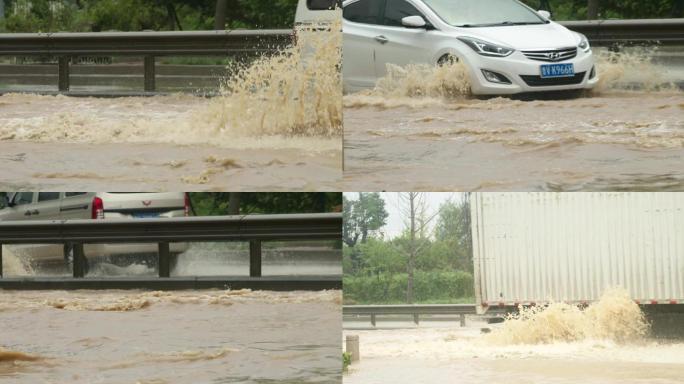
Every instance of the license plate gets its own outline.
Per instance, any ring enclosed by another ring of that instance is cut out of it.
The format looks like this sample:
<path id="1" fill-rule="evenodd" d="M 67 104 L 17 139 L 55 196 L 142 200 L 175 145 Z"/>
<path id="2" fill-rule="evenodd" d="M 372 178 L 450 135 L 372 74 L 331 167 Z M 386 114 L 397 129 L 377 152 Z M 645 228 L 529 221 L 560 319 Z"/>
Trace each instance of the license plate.
<path id="1" fill-rule="evenodd" d="M 559 64 L 541 65 L 541 77 L 544 78 L 571 77 L 575 76 L 574 65 L 570 63 L 571 64 Z"/>
<path id="2" fill-rule="evenodd" d="M 160 214 L 157 212 L 137 212 L 132 214 L 132 216 L 135 218 L 156 218 L 160 217 Z"/>

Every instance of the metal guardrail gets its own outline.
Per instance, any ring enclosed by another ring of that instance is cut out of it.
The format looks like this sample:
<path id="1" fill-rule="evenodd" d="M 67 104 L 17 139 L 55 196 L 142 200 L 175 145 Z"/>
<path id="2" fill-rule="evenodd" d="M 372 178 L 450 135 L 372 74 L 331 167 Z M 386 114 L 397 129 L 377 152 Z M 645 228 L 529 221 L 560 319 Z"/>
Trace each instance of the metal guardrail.
<path id="1" fill-rule="evenodd" d="M 420 319 L 420 315 L 459 315 L 460 319 L 460 325 L 465 327 L 465 315 L 476 315 L 476 304 L 407 304 L 405 305 L 347 305 L 343 306 L 343 315 L 356 316 L 370 316 L 371 325 L 376 326 L 377 315 L 412 315 L 415 324 L 419 324 Z"/>
<path id="2" fill-rule="evenodd" d="M 157 243 L 159 259 L 159 278 L 170 278 L 170 242 L 249 241 L 250 265 L 250 279 L 261 278 L 262 270 L 262 251 L 261 246 L 263 241 L 318 240 L 340 240 L 342 235 L 342 215 L 338 213 L 328 214 L 304 214 L 192 217 L 159 219 L 90 220 L 36 221 L 0 222 L 0 277 L 2 277 L 2 245 L 25 244 L 69 244 L 73 250 L 73 278 L 84 278 L 86 261 L 83 244 L 124 243 Z M 340 278 L 324 279 L 329 288 L 341 288 Z M 0 279 L 0 287 L 2 287 L 6 279 Z"/>
<path id="3" fill-rule="evenodd" d="M 276 52 L 292 42 L 292 30 L 228 30 L 222 31 L 130 32 L 70 33 L 66 32 L 52 33 L 24 33 L 0 34 L 0 56 L 58 56 L 58 88 L 61 93 L 69 90 L 70 57 L 87 55 L 136 56 L 144 56 L 144 91 L 149 92 L 155 91 L 155 56 L 165 56 L 232 55 L 237 54 L 249 56 Z"/>
<path id="4" fill-rule="evenodd" d="M 559 23 L 572 30 L 585 34 L 592 45 L 605 46 L 627 43 L 650 43 L 657 42 L 661 44 L 684 44 L 684 18 L 679 19 L 644 19 L 622 20 L 601 20 L 579 21 L 563 21 Z"/>

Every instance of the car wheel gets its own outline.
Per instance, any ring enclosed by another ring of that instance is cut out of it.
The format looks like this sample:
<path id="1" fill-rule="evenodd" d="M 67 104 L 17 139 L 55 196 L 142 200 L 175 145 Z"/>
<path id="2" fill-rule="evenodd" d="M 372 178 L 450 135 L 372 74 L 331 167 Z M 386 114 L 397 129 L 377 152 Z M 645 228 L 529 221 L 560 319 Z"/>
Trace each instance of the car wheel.
<path id="1" fill-rule="evenodd" d="M 459 58 L 457 56 L 447 53 L 449 54 L 445 54 L 438 59 L 437 65 L 440 66 L 448 65 L 452 65 L 459 62 Z"/>
<path id="2" fill-rule="evenodd" d="M 73 272 L 74 250 L 72 244 L 65 244 L 63 250 L 65 265 L 69 272 Z M 84 275 L 88 274 L 90 267 L 88 258 L 84 256 Z"/>

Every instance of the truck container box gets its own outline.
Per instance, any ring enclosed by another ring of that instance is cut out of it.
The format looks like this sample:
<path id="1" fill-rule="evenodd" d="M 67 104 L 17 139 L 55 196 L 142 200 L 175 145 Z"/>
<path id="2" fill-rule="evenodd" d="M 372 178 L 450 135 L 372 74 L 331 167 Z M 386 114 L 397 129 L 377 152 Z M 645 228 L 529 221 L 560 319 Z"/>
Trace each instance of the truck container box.
<path id="1" fill-rule="evenodd" d="M 634 300 L 643 305 L 659 305 L 684 304 L 684 193 L 547 193 L 473 193 L 471 208 L 475 287 L 478 309 L 481 313 L 492 307 L 506 307 L 562 301 L 572 303 L 588 303 L 599 298 L 604 290 L 610 287 L 624 287 Z"/>

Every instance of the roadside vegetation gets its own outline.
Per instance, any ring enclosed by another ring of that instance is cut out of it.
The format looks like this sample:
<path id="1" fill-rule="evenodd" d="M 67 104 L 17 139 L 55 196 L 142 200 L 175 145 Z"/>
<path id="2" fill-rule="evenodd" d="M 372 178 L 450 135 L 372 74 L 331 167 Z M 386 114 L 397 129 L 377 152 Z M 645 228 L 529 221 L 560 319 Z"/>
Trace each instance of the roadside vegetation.
<path id="1" fill-rule="evenodd" d="M 166 30 L 199 30 L 249 28 L 290 28 L 293 24 L 297 0 L 0 0 L 0 32 L 46 32 L 69 31 L 76 32 Z M 551 11 L 555 20 L 612 19 L 684 17 L 684 0 L 523 0 L 527 4 L 537 9 L 545 9 Z"/>
<path id="2" fill-rule="evenodd" d="M 342 355 L 343 359 L 343 371 L 346 372 L 351 364 L 351 354 L 346 352 L 345 351 Z"/>
<path id="3" fill-rule="evenodd" d="M 177 30 L 200 30 L 250 28 L 287 28 L 293 26 L 297 0 L 59 0 L 0 0 L 0 32 L 51 32 L 66 31 L 81 32 L 154 30 L 158 31 Z"/>
<path id="4" fill-rule="evenodd" d="M 671 18 L 684 17 L 684 0 L 651 0 L 647 1 L 631 0 L 521 0 L 526 4 L 536 9 L 549 10 L 555 20 L 576 20 L 599 19 L 630 19 L 653 18 Z"/>
<path id="5" fill-rule="evenodd" d="M 447 201 L 434 213 L 427 212 L 421 193 L 400 193 L 402 215 L 406 220 L 406 229 L 398 236 L 390 237 L 382 231 L 388 217 L 384 201 L 378 193 L 359 193 L 356 199 L 344 199 L 344 304 L 453 303 L 474 303 L 472 264 L 472 250 L 470 232 L 470 203 L 467 195 L 462 201 Z"/>

